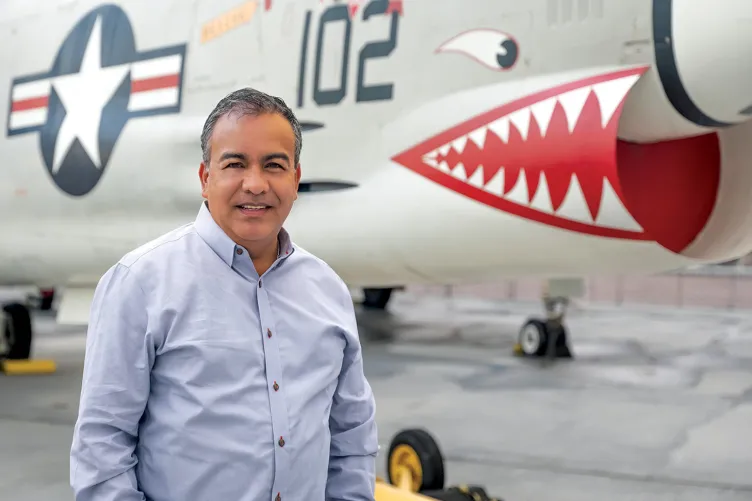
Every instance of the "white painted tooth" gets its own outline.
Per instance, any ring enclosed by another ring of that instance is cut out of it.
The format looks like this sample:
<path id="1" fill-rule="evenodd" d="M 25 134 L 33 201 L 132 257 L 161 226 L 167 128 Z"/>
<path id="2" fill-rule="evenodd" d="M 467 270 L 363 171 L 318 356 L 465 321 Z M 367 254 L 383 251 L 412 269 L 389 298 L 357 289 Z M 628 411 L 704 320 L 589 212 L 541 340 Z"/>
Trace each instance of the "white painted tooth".
<path id="1" fill-rule="evenodd" d="M 564 109 L 567 119 L 570 133 L 572 132 L 579 118 L 584 105 L 591 91 L 590 85 L 585 87 L 570 91 L 558 96 L 558 99 Z"/>
<path id="2" fill-rule="evenodd" d="M 554 213 L 553 209 L 545 173 L 541 172 L 537 190 L 530 204 L 531 207 L 545 213 Z"/>
<path id="3" fill-rule="evenodd" d="M 531 110 L 527 107 L 513 113 L 509 115 L 510 122 L 515 125 L 521 136 L 523 140 L 527 139 L 528 134 L 531 115 Z"/>
<path id="4" fill-rule="evenodd" d="M 451 172 L 452 176 L 463 181 L 467 181 L 467 174 L 463 164 L 462 163 L 458 163 Z"/>
<path id="5" fill-rule="evenodd" d="M 435 158 L 427 157 L 429 156 L 423 156 L 423 161 L 425 164 L 435 168 L 438 167 L 438 163 Z"/>
<path id="6" fill-rule="evenodd" d="M 491 123 L 488 127 L 495 134 L 504 142 L 508 142 L 509 136 L 509 117 L 503 117 Z"/>
<path id="7" fill-rule="evenodd" d="M 439 170 L 448 174 L 452 173 L 451 172 L 451 170 L 449 167 L 447 162 L 445 161 L 443 161 L 439 163 L 438 168 Z"/>
<path id="8" fill-rule="evenodd" d="M 451 145 L 449 144 L 445 144 L 438 149 L 439 154 L 443 156 L 446 156 L 449 151 L 451 147 Z"/>
<path id="9" fill-rule="evenodd" d="M 538 125 L 541 132 L 541 136 L 545 136 L 548 127 L 554 111 L 557 101 L 556 97 L 552 97 L 537 103 L 531 106 L 531 111 Z"/>
<path id="10" fill-rule="evenodd" d="M 597 97 L 600 107 L 602 123 L 602 128 L 606 126 L 617 109 L 635 82 L 639 79 L 640 75 L 631 75 L 629 76 L 620 78 L 593 85 L 593 90 Z"/>
<path id="11" fill-rule="evenodd" d="M 634 231 L 643 231 L 643 229 L 634 219 L 629 213 L 619 198 L 608 179 L 604 177 L 603 184 L 603 189 L 599 211 L 595 221 L 596 225 L 603 227 L 613 228 Z"/>
<path id="12" fill-rule="evenodd" d="M 510 192 L 507 193 L 504 198 L 522 205 L 527 205 L 529 202 L 528 186 L 524 169 L 520 169 L 520 173 L 517 182 Z"/>
<path id="13" fill-rule="evenodd" d="M 467 136 L 462 136 L 452 142 L 452 146 L 458 153 L 462 153 L 463 152 L 467 142 Z"/>
<path id="14" fill-rule="evenodd" d="M 469 184 L 478 188 L 483 188 L 484 178 L 484 169 L 482 165 L 479 165 L 473 174 L 468 180 L 468 184 Z"/>
<path id="15" fill-rule="evenodd" d="M 500 197 L 503 195 L 504 187 L 504 169 L 500 168 L 494 176 L 484 185 L 484 190 Z"/>
<path id="16" fill-rule="evenodd" d="M 592 224 L 593 221 L 580 184 L 575 173 L 572 175 L 569 187 L 565 197 L 561 205 L 556 212 L 557 216 L 576 221 Z"/>
<path id="17" fill-rule="evenodd" d="M 481 149 L 483 149 L 485 141 L 487 131 L 487 127 L 482 127 L 470 133 L 468 137 Z"/>
<path id="18" fill-rule="evenodd" d="M 436 157 L 438 154 L 438 150 L 434 150 L 424 155 L 424 158 L 436 158 Z"/>

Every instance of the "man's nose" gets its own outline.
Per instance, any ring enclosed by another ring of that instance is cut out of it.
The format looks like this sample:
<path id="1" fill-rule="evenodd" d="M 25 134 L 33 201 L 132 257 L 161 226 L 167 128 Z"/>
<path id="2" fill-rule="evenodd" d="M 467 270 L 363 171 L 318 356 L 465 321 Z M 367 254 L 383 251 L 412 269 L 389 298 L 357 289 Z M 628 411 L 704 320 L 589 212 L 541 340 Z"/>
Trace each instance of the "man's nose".
<path id="1" fill-rule="evenodd" d="M 262 167 L 252 166 L 247 169 L 243 181 L 243 190 L 255 194 L 260 194 L 266 192 L 268 188 L 268 182 Z"/>

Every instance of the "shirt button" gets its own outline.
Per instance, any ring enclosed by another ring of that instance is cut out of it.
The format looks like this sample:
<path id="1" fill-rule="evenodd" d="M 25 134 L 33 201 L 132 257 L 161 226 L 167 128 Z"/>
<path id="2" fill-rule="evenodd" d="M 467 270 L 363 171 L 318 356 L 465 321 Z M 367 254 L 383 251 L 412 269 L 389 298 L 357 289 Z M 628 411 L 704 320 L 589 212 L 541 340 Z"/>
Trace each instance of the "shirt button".
<path id="1" fill-rule="evenodd" d="M 276 381 L 275 381 L 273 385 L 274 390 L 278 392 L 279 386 Z"/>
<path id="2" fill-rule="evenodd" d="M 237 254 L 239 255 L 243 254 L 243 250 L 241 248 L 237 248 L 236 251 Z"/>
<path id="3" fill-rule="evenodd" d="M 270 338 L 272 337 L 272 333 L 270 329 L 268 327 L 267 332 L 267 337 Z"/>
<path id="4" fill-rule="evenodd" d="M 278 442 L 278 443 L 280 447 L 284 447 L 285 443 L 284 439 L 282 438 L 284 437 L 280 437 L 280 438 Z"/>

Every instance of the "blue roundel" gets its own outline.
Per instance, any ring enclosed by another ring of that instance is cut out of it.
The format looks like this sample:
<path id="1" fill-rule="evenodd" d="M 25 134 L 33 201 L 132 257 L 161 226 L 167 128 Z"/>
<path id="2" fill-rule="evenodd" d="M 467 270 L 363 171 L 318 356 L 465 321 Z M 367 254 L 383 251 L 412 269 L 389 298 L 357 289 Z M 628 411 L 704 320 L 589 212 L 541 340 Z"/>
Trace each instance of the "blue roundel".
<path id="1" fill-rule="evenodd" d="M 126 123 L 132 118 L 179 112 L 181 107 L 183 67 L 186 48 L 185 44 L 138 52 L 132 27 L 127 15 L 120 7 L 107 4 L 92 10 L 79 20 L 62 43 L 49 71 L 17 78 L 13 81 L 7 131 L 8 136 L 39 132 L 41 154 L 51 178 L 62 191 L 73 196 L 86 195 L 97 185 L 107 166 L 116 143 Z"/>

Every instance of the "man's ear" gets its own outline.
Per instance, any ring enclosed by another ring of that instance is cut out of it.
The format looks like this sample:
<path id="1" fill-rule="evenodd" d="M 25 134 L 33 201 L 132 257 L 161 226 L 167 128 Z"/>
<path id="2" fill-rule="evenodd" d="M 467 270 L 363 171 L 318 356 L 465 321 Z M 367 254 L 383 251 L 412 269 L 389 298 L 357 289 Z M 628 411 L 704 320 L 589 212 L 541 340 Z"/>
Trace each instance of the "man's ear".
<path id="1" fill-rule="evenodd" d="M 209 170 L 208 166 L 206 166 L 204 162 L 201 162 L 200 167 L 198 172 L 201 184 L 202 190 L 202 197 L 207 199 L 207 186 L 208 182 Z"/>

